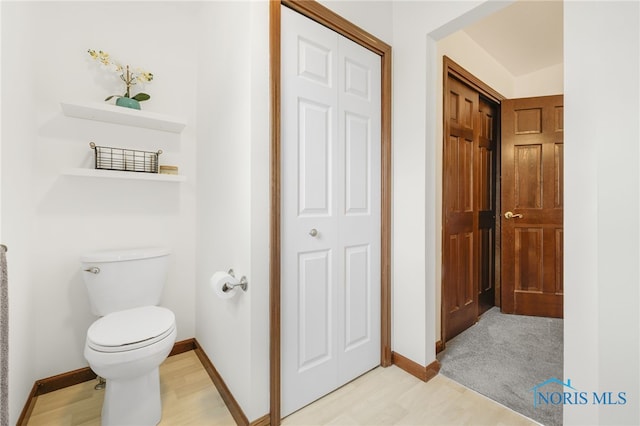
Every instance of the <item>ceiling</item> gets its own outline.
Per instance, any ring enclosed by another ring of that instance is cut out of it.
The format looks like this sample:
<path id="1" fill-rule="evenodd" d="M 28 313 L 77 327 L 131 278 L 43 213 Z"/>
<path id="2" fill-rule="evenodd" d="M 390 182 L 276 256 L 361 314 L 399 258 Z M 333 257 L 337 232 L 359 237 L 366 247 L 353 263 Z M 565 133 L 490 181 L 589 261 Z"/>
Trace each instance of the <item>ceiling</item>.
<path id="1" fill-rule="evenodd" d="M 519 0 L 511 5 L 464 29 L 467 34 L 510 72 L 515 77 L 525 75 L 563 62 L 563 7 L 562 0 Z"/>

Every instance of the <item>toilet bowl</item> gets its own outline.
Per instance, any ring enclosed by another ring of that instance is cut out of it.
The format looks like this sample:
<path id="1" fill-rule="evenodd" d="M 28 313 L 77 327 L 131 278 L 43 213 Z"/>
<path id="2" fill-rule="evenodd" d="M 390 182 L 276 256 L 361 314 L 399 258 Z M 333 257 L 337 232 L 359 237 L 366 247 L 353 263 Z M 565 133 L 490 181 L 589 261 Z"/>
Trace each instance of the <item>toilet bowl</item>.
<path id="1" fill-rule="evenodd" d="M 125 250 L 115 250 L 87 253 L 81 257 L 83 276 L 87 289 L 92 312 L 100 317 L 88 329 L 85 343 L 84 356 L 93 371 L 107 381 L 101 421 L 102 426 L 153 426 L 160 422 L 162 413 L 159 375 L 159 367 L 169 354 L 176 340 L 176 321 L 173 312 L 159 305 L 167 274 L 169 250 L 162 248 L 140 248 Z"/>
<path id="2" fill-rule="evenodd" d="M 93 371 L 107 381 L 102 413 L 102 425 L 137 425 L 157 425 L 161 418 L 161 405 L 159 381 L 159 365 L 166 359 L 172 348 L 176 338 L 175 316 L 169 309 L 156 306 L 145 306 L 112 313 L 100 318 L 91 325 L 87 333 L 84 355 Z"/>

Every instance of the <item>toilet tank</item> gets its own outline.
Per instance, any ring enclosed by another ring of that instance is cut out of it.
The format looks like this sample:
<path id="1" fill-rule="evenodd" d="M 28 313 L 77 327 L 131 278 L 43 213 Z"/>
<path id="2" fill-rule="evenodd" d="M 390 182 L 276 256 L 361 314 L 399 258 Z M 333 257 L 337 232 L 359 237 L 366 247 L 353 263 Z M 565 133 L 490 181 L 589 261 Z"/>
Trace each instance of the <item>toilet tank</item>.
<path id="1" fill-rule="evenodd" d="M 100 317 L 112 312 L 143 306 L 159 305 L 167 275 L 169 250 L 165 248 L 139 248 L 137 249 L 98 251 L 87 253 L 81 256 L 82 270 L 83 277 L 88 291 L 92 312 Z"/>

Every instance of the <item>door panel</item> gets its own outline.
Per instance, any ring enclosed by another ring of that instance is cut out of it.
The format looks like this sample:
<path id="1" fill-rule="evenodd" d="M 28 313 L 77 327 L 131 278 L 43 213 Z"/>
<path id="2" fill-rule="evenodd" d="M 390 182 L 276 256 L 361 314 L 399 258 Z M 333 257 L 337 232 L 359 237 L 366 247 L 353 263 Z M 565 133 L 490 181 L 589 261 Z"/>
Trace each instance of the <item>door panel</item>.
<path id="1" fill-rule="evenodd" d="M 444 109 L 450 113 L 445 125 L 448 136 L 445 140 L 443 164 L 443 205 L 444 213 L 443 246 L 444 259 L 443 266 L 443 295 L 445 335 L 446 339 L 450 339 L 476 322 L 478 314 L 478 264 L 477 253 L 478 215 L 474 208 L 476 192 L 474 174 L 479 132 L 477 115 L 479 98 L 479 94 L 455 79 L 449 78 L 449 93 L 445 96 L 450 104 Z"/>
<path id="2" fill-rule="evenodd" d="M 480 97 L 479 102 L 479 125 L 478 148 L 479 157 L 477 165 L 478 193 L 477 199 L 478 221 L 479 274 L 478 293 L 478 315 L 482 314 L 495 305 L 495 261 L 496 185 L 497 137 L 498 133 L 497 128 L 498 123 L 497 106 Z"/>
<path id="3" fill-rule="evenodd" d="M 332 186 L 330 184 L 332 180 L 331 145 L 332 138 L 331 129 L 331 106 L 319 104 L 305 99 L 300 99 L 298 109 L 298 126 L 300 130 L 298 139 L 299 167 L 299 212 L 300 216 L 331 215 Z"/>
<path id="4" fill-rule="evenodd" d="M 563 99 L 561 95 L 532 98 L 505 100 L 502 104 L 502 224 L 502 310 L 507 313 L 541 316 L 563 317 L 562 251 L 563 241 Z M 516 215 L 509 219 L 504 216 L 508 211 Z"/>
<path id="5" fill-rule="evenodd" d="M 541 292 L 543 288 L 543 236 L 542 229 L 538 228 L 528 228 L 520 227 L 515 229 L 515 250 L 516 256 L 514 260 L 515 276 L 515 285 L 516 291 L 534 291 Z"/>
<path id="6" fill-rule="evenodd" d="M 349 215 L 370 214 L 370 203 L 371 177 L 369 172 L 370 162 L 370 124 L 368 118 L 358 116 L 352 113 L 345 113 L 345 164 L 346 168 L 345 173 L 345 214 Z"/>
<path id="7" fill-rule="evenodd" d="M 351 350 L 371 339 L 371 325 L 370 306 L 371 297 L 370 293 L 372 288 L 369 271 L 370 265 L 369 245 L 361 245 L 363 246 L 345 247 L 345 322 L 344 326 L 345 334 L 345 351 Z"/>
<path id="8" fill-rule="evenodd" d="M 329 250 L 322 250 L 313 252 L 300 253 L 298 267 L 299 299 L 297 305 L 299 313 L 299 325 L 298 329 L 299 337 L 299 371 L 303 372 L 320 364 L 330 361 L 332 353 L 331 343 L 333 339 L 332 315 L 331 266 L 331 254 Z"/>
<path id="9" fill-rule="evenodd" d="M 298 61 L 299 77 L 307 79 L 311 81 L 325 86 L 329 88 L 333 85 L 331 79 L 334 71 L 331 66 L 333 54 L 332 46 L 312 41 L 301 35 L 298 41 Z"/>
<path id="10" fill-rule="evenodd" d="M 516 208 L 524 208 L 539 209 L 542 205 L 542 145 L 538 144 L 527 144 L 529 145 L 514 146 L 514 163 L 513 167 L 514 179 L 514 199 L 512 205 Z"/>
<path id="11" fill-rule="evenodd" d="M 282 416 L 286 415 L 333 390 L 337 382 L 336 370 L 338 364 L 336 338 L 338 259 L 336 254 L 335 243 L 338 233 L 338 209 L 334 184 L 336 177 L 338 127 L 337 72 L 337 41 L 333 32 L 319 25 L 306 27 L 303 18 L 288 9 L 282 8 L 282 118 L 282 123 L 281 268 L 281 341 Z M 311 229 L 316 231 L 315 236 L 310 235 Z"/>
<path id="12" fill-rule="evenodd" d="M 379 56 L 343 37 L 338 37 L 339 64 L 338 68 L 339 108 L 339 151 L 340 163 L 338 175 L 339 233 L 338 248 L 343 254 L 339 268 L 338 297 L 338 383 L 342 385 L 380 364 L 381 290 L 381 116 L 381 68 Z"/>
<path id="13" fill-rule="evenodd" d="M 447 92 L 445 96 L 445 129 L 446 135 L 443 154 L 443 341 L 449 340 L 476 322 L 478 317 L 495 304 L 496 187 L 498 122 L 497 105 L 483 98 L 479 92 L 450 75 L 447 79 Z"/>
<path id="14" fill-rule="evenodd" d="M 281 369 L 282 389 L 281 412 L 284 417 L 380 364 L 380 336 L 381 176 L 381 74 L 380 57 L 326 28 L 284 7 L 282 11 L 282 82 L 281 308 Z"/>

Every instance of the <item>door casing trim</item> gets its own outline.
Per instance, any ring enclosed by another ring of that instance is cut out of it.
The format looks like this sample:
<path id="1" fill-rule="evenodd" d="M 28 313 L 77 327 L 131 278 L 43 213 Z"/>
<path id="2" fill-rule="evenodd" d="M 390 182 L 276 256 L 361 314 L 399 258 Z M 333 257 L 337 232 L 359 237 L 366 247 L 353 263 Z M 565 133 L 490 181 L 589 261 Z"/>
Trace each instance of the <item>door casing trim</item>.
<path id="1" fill-rule="evenodd" d="M 280 404 L 281 400 L 281 329 L 281 314 L 280 309 L 281 289 L 281 126 L 280 122 L 281 110 L 281 5 L 286 6 L 338 33 L 373 52 L 381 56 L 381 248 L 381 366 L 390 366 L 392 361 L 391 346 L 391 96 L 391 71 L 392 51 L 389 45 L 343 18 L 315 1 L 303 0 L 270 0 L 270 124 L 271 128 L 270 143 L 270 290 L 270 326 L 270 425 L 279 425 L 281 418 Z"/>

